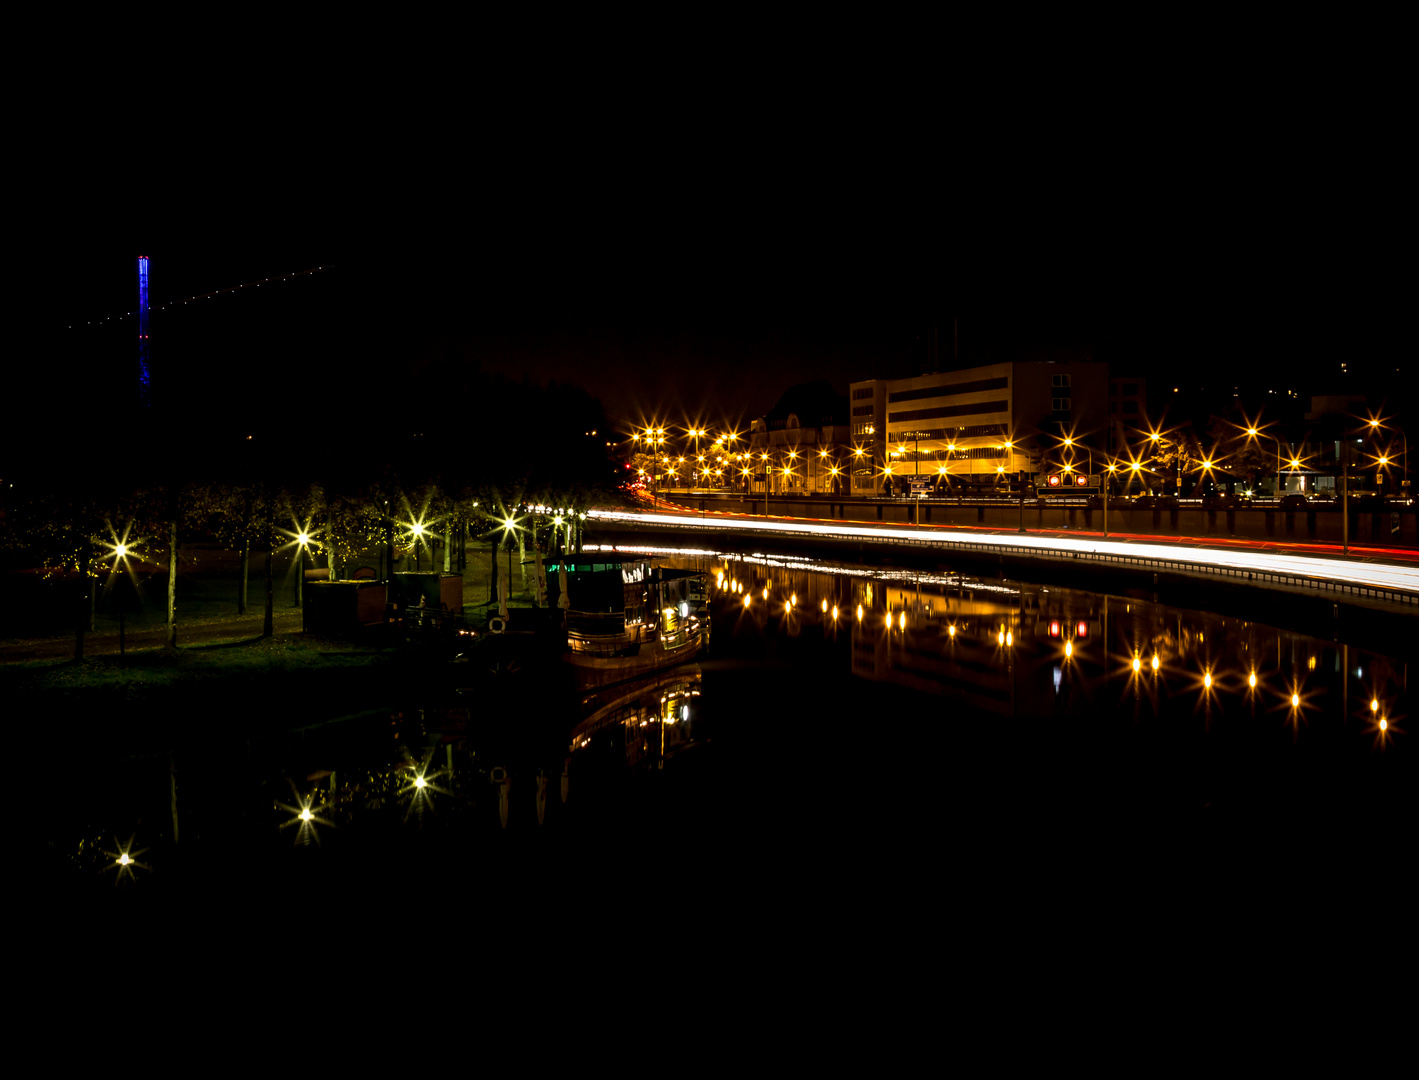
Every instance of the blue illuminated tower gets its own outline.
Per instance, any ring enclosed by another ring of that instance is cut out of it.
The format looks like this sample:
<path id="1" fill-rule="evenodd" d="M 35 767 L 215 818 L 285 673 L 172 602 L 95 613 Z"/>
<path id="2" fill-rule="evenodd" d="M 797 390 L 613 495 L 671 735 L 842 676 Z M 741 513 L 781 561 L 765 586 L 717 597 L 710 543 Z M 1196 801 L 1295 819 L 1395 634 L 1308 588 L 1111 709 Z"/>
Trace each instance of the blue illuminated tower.
<path id="1" fill-rule="evenodd" d="M 143 406 L 150 405 L 150 372 L 149 361 L 148 290 L 149 260 L 147 256 L 140 256 L 138 260 L 139 286 L 139 403 Z"/>

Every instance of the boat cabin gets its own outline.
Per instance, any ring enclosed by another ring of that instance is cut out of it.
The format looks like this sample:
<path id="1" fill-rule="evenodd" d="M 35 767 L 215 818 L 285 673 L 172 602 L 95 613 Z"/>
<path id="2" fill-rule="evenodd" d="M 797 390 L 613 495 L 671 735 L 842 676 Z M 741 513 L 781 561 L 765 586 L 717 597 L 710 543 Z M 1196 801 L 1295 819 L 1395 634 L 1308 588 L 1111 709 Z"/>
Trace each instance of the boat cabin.
<path id="1" fill-rule="evenodd" d="M 549 590 L 559 586 L 561 568 L 565 567 L 567 582 L 567 623 L 569 646 L 573 652 L 612 655 L 637 652 L 642 643 L 655 642 L 666 651 L 700 640 L 700 629 L 708 625 L 707 596 L 707 575 L 700 571 L 672 569 L 655 565 L 655 556 L 627 553 L 597 552 L 550 557 L 547 568 Z"/>

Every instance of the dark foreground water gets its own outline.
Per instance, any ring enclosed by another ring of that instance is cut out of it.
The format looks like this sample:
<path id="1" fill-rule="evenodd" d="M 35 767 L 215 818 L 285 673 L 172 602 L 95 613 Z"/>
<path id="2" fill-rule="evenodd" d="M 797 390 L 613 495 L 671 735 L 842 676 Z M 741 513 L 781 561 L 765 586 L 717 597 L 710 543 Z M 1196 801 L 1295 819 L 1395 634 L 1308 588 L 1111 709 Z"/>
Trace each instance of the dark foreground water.
<path id="1" fill-rule="evenodd" d="M 191 895 L 264 904 L 314 891 L 434 904 L 431 919 L 472 902 L 508 913 L 540 901 L 576 929 L 575 899 L 608 880 L 646 879 L 679 889 L 760 890 L 786 880 L 854 890 L 875 879 L 928 896 L 944 874 L 1008 863 L 1026 847 L 1067 847 L 1103 830 L 1143 837 L 1191 820 L 1224 845 L 1259 836 L 1365 843 L 1414 814 L 1407 666 L 1384 656 L 1267 625 L 1165 607 L 1147 600 L 956 575 L 830 564 L 804 558 L 660 549 L 672 564 L 714 570 L 712 648 L 690 663 L 625 685 L 580 693 L 505 642 L 467 663 L 421 668 L 402 701 L 371 701 L 363 713 L 301 729 L 302 702 L 269 702 L 290 719 L 278 731 L 203 728 L 196 717 L 163 753 L 148 747 L 53 772 L 63 793 L 36 827 L 45 840 L 47 884 L 109 906 Z"/>

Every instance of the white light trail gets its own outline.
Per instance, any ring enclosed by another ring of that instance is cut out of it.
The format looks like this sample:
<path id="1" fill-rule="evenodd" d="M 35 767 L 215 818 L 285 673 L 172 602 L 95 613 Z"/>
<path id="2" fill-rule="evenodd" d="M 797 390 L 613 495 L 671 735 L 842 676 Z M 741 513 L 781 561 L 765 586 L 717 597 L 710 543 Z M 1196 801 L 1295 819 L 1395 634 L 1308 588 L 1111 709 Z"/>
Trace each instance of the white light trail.
<path id="1" fill-rule="evenodd" d="M 843 538 L 909 541 L 948 546 L 953 543 L 987 545 L 1053 555 L 1074 552 L 1194 564 L 1199 566 L 1282 574 L 1300 578 L 1419 593 L 1419 567 L 1366 562 L 1354 559 L 1286 555 L 1246 549 L 1203 548 L 1094 539 L 938 529 L 792 521 L 760 521 L 698 514 L 648 513 L 604 509 L 591 511 L 588 517 L 632 523 L 696 527 L 745 535 L 769 533 Z"/>

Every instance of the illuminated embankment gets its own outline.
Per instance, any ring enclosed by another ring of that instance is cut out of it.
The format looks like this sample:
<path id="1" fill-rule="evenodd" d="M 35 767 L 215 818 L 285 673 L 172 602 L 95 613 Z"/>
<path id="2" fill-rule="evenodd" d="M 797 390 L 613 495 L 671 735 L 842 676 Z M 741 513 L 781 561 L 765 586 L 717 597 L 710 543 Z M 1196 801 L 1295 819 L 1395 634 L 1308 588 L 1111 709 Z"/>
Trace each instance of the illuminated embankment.
<path id="1" fill-rule="evenodd" d="M 1351 559 L 1290 555 L 1239 545 L 1222 548 L 1125 542 L 1089 537 L 1080 538 L 957 530 L 946 527 L 919 527 L 838 522 L 740 518 L 720 515 L 602 509 L 589 512 L 591 519 L 660 528 L 673 528 L 740 536 L 795 536 L 975 552 L 1005 553 L 1030 557 L 1078 559 L 1146 568 L 1195 571 L 1272 583 L 1342 591 L 1405 603 L 1419 603 L 1419 568 Z"/>

